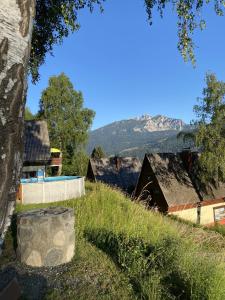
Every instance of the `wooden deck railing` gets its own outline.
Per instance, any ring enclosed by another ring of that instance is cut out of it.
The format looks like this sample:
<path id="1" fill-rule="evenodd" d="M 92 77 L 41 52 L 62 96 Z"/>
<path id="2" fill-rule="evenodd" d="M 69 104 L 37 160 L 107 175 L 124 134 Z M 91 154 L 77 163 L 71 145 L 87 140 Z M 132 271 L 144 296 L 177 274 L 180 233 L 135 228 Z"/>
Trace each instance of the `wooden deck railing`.
<path id="1" fill-rule="evenodd" d="M 62 158 L 51 158 L 50 161 L 50 165 L 53 166 L 58 166 L 62 165 Z"/>

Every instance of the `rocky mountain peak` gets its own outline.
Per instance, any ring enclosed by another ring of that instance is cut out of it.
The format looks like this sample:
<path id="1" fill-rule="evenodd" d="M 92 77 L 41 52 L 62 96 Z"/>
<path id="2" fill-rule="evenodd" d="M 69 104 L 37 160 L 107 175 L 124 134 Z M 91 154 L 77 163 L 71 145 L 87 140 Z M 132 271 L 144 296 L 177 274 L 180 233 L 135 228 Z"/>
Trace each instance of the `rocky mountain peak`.
<path id="1" fill-rule="evenodd" d="M 155 131 L 174 130 L 182 130 L 185 125 L 185 123 L 180 119 L 169 118 L 169 117 L 162 115 L 157 115 L 152 117 L 147 114 L 143 115 L 134 119 L 139 122 L 137 123 L 133 130 L 137 132 L 137 131 L 141 132 L 146 131 L 151 132 Z"/>
<path id="2" fill-rule="evenodd" d="M 183 150 L 184 145 L 182 141 L 177 139 L 177 134 L 179 130 L 190 130 L 190 126 L 185 124 L 182 120 L 168 117 L 163 115 L 150 116 L 149 114 L 145 114 L 138 117 L 114 122 L 105 126 L 95 130 L 90 133 L 88 148 L 88 153 L 91 153 L 94 147 L 101 145 L 102 147 L 108 155 L 138 156 L 142 159 L 146 153 L 154 152 L 175 152 Z"/>
<path id="3" fill-rule="evenodd" d="M 144 114 L 140 116 L 135 118 L 135 120 L 140 121 L 146 121 L 151 119 L 152 117 L 148 114 Z"/>

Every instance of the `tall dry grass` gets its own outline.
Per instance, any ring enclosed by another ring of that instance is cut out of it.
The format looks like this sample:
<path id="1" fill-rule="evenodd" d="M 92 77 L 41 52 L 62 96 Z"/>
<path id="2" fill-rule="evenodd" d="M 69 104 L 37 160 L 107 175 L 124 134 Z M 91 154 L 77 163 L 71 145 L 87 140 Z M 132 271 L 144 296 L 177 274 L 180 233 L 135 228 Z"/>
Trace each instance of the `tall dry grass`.
<path id="1" fill-rule="evenodd" d="M 134 299 L 176 299 L 221 300 L 225 299 L 225 269 L 224 256 L 225 242 L 219 238 L 220 246 L 218 246 L 215 238 L 210 239 L 210 233 L 198 228 L 190 230 L 184 225 L 158 213 L 145 210 L 142 205 L 132 202 L 118 191 L 100 183 L 94 184 L 86 183 L 87 195 L 82 198 L 60 203 L 53 204 L 73 207 L 76 215 L 76 240 L 83 248 L 78 251 L 85 251 L 85 245 L 90 244 L 105 254 L 126 277 L 132 289 Z M 31 207 L 18 206 L 18 210 L 30 209 Z"/>

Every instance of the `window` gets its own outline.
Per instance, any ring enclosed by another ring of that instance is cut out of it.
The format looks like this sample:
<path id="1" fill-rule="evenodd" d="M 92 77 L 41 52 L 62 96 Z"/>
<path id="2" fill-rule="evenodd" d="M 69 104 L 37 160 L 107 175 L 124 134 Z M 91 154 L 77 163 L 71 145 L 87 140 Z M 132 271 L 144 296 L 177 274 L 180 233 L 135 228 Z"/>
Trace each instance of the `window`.
<path id="1" fill-rule="evenodd" d="M 224 206 L 216 207 L 214 209 L 214 221 L 216 222 L 220 222 L 221 220 L 225 220 L 225 204 Z"/>

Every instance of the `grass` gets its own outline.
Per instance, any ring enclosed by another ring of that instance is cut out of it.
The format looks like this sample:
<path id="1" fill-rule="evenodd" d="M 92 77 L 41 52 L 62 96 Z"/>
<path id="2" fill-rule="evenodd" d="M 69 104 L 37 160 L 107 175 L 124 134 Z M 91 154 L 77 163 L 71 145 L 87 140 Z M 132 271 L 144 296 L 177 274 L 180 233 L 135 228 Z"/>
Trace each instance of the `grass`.
<path id="1" fill-rule="evenodd" d="M 183 224 L 155 212 L 146 211 L 141 205 L 132 202 L 121 193 L 105 185 L 86 183 L 87 195 L 79 199 L 53 204 L 56 205 L 74 207 L 76 222 L 76 253 L 74 258 L 60 277 L 60 288 L 48 286 L 44 299 L 168 299 L 219 300 L 225 299 L 225 265 L 224 261 L 225 247 L 224 237 L 218 233 L 206 231 L 204 229 Z M 15 256 L 13 248 L 13 230 L 7 237 L 5 249 L 0 265 L 7 265 Z M 50 205 L 17 205 L 17 212 L 40 207 L 45 207 Z"/>
<path id="2" fill-rule="evenodd" d="M 224 236 L 225 236 L 225 226 L 224 225 L 220 225 L 218 222 L 216 225 L 208 229 L 211 230 L 212 230 L 219 233 Z"/>
<path id="3" fill-rule="evenodd" d="M 220 224 L 221 223 L 216 223 L 215 225 L 211 226 L 206 226 L 198 224 L 192 222 L 181 218 L 175 215 L 168 215 L 168 217 L 177 222 L 181 224 L 185 224 L 192 228 L 200 228 L 206 231 L 210 231 L 218 233 L 223 236 L 225 237 L 225 226 Z"/>

